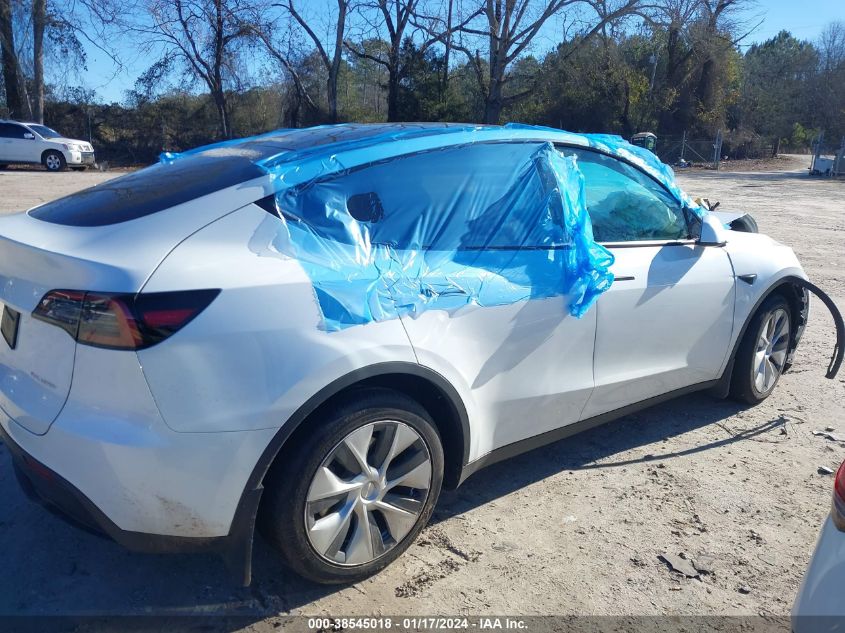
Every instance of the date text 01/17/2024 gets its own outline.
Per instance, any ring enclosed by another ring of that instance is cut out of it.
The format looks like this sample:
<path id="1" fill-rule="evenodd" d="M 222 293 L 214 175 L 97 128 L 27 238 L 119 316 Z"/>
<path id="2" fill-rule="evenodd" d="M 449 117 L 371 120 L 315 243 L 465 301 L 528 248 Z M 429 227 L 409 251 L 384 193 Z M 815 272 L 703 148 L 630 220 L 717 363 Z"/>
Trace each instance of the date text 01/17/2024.
<path id="1" fill-rule="evenodd" d="M 380 631 L 395 629 L 408 630 L 466 630 L 470 629 L 485 630 L 524 630 L 528 628 L 526 622 L 520 618 L 500 617 L 479 617 L 475 618 L 459 617 L 432 617 L 417 616 L 404 618 L 378 617 L 349 617 L 335 618 L 331 617 L 309 618 L 307 629 L 317 631 L 361 630 Z"/>

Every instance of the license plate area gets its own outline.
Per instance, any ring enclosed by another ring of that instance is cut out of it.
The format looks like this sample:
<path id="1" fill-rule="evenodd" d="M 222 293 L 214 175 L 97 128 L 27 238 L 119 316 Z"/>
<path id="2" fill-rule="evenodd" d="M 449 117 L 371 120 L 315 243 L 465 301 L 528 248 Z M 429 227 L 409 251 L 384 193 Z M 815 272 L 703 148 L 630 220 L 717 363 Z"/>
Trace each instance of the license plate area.
<path id="1" fill-rule="evenodd" d="M 17 342 L 17 338 L 20 319 L 20 313 L 4 305 L 0 304 L 2 307 L 2 317 L 0 317 L 0 330 L 4 339 L 11 349 L 15 349 Z"/>

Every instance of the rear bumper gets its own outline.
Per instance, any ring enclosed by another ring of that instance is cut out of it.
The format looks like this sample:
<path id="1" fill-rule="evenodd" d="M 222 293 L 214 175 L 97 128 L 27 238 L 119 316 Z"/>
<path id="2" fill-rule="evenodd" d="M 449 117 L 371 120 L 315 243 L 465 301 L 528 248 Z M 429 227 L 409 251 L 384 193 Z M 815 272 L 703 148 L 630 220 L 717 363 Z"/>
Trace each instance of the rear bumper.
<path id="1" fill-rule="evenodd" d="M 110 519 L 83 493 L 57 473 L 34 458 L 21 448 L 0 425 L 0 438 L 11 454 L 16 478 L 27 497 L 41 504 L 77 526 L 107 536 L 128 549 L 143 552 L 175 552 L 217 550 L 223 545 L 226 537 L 208 538 L 196 538 L 150 534 L 130 531 L 121 529 Z"/>
<path id="2" fill-rule="evenodd" d="M 150 393 L 135 354 L 82 346 L 77 346 L 73 379 L 65 405 L 52 424 L 35 426 L 28 420 L 13 420 L 8 409 L 0 413 L 0 425 L 11 439 L 31 460 L 47 467 L 79 491 L 115 525 L 126 532 L 204 539 L 228 535 L 241 498 L 257 461 L 275 433 L 274 429 L 238 432 L 183 433 L 172 430 L 164 422 Z M 199 397 L 190 390 L 184 390 L 185 399 Z"/>
<path id="3" fill-rule="evenodd" d="M 147 553 L 193 553 L 206 552 L 221 555 L 237 582 L 249 586 L 251 578 L 252 548 L 255 522 L 262 491 L 261 485 L 244 491 L 228 532 L 225 536 L 205 537 L 191 537 L 149 533 L 123 529 L 113 521 L 84 493 L 56 472 L 36 459 L 26 451 L 9 435 L 4 426 L 14 424 L 0 410 L 0 439 L 11 455 L 16 479 L 26 496 L 75 526 L 111 539 L 131 551 Z"/>
<path id="4" fill-rule="evenodd" d="M 162 420 L 134 354 L 79 345 L 76 354 L 74 374 L 68 399 L 55 421 L 37 435 L 14 420 L 0 407 L 0 435 L 12 454 L 19 481 L 29 495 L 81 525 L 104 534 L 130 550 L 146 552 L 218 551 L 244 579 L 248 578 L 254 522 L 262 490 L 260 482 L 250 480 L 255 467 L 277 429 L 236 432 L 185 433 L 172 430 Z M 190 389 L 184 390 L 185 398 L 199 397 Z"/>

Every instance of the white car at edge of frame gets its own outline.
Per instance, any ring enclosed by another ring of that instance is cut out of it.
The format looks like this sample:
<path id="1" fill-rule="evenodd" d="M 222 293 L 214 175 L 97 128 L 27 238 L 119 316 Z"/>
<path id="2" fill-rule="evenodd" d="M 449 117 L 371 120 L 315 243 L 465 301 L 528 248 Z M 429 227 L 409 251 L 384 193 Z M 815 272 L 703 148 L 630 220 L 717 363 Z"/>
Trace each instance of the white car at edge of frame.
<path id="1" fill-rule="evenodd" d="M 378 201 L 378 213 L 365 219 L 374 226 L 420 200 L 433 212 L 454 203 L 456 191 L 495 201 L 514 168 L 498 157 L 520 143 L 553 144 L 561 155 L 578 157 L 595 238 L 614 255 L 614 283 L 580 319 L 569 315 L 566 297 L 532 298 L 486 307 L 471 305 L 451 312 L 436 309 L 329 331 L 319 326 L 332 297 L 315 300 L 315 288 L 303 263 L 278 251 L 276 239 L 285 222 L 309 221 L 276 208 L 269 175 L 255 167 L 256 157 L 323 148 L 329 154 L 347 138 L 362 142 L 413 127 L 417 138 L 441 133 L 441 124 L 348 125 L 280 132 L 204 150 L 136 172 L 19 214 L 0 218 L 0 433 L 13 458 L 16 473 L 25 492 L 136 551 L 219 551 L 249 583 L 253 534 L 257 526 L 293 571 L 324 584 L 356 581 L 377 572 L 401 555 L 429 520 L 442 486 L 453 488 L 487 465 L 667 399 L 706 389 L 754 405 L 770 395 L 791 363 L 808 318 L 808 290 L 815 292 L 792 250 L 765 235 L 727 229 L 731 217 L 708 213 L 697 220 L 663 184 L 633 163 L 591 147 L 580 137 L 542 128 L 486 132 L 496 143 L 438 147 L 438 161 L 419 164 L 413 154 L 368 164 L 313 182 L 310 193 L 350 204 L 355 195 Z M 555 258 L 549 250 L 520 235 L 521 245 L 495 249 L 541 269 Z M 444 221 L 469 226 L 459 203 Z M 839 354 L 828 371 L 834 375 L 841 360 L 842 317 L 838 319 Z M 506 212 L 492 203 L 487 212 Z"/>
<path id="2" fill-rule="evenodd" d="M 792 610 L 792 630 L 796 633 L 830 633 L 841 631 L 845 618 L 845 462 L 843 462 L 834 476 L 833 497 L 830 512 L 823 525 L 812 557 L 803 579 Z"/>
<path id="3" fill-rule="evenodd" d="M 95 156 L 93 148 L 89 142 L 67 138 L 53 129 L 41 124 L 4 120 L 0 120 L 0 169 L 10 164 L 42 164 L 48 171 L 55 172 L 70 168 L 76 170 L 83 170 L 95 164 Z"/>

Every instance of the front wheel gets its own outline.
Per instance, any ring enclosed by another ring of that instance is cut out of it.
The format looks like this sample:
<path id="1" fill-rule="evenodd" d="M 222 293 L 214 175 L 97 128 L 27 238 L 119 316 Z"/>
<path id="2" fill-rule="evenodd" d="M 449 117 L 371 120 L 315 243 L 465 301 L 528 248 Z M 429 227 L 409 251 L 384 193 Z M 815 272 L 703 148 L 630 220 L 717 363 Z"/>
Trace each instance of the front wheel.
<path id="1" fill-rule="evenodd" d="M 359 581 L 383 569 L 406 550 L 429 520 L 441 489 L 443 474 L 443 451 L 436 428 L 427 412 L 413 400 L 399 393 L 384 389 L 369 389 L 354 393 L 337 406 L 309 424 L 310 433 L 296 445 L 282 454 L 265 479 L 265 494 L 258 523 L 264 536 L 279 549 L 286 564 L 301 576 L 325 584 Z"/>
<path id="2" fill-rule="evenodd" d="M 49 150 L 43 156 L 42 161 L 45 167 L 49 171 L 54 172 L 63 171 L 66 167 L 66 161 L 64 156 L 60 152 L 53 150 Z"/>
<path id="3" fill-rule="evenodd" d="M 774 295 L 765 300 L 751 321 L 738 350 L 732 378 L 731 395 L 736 399 L 753 405 L 763 401 L 772 393 L 785 368 L 791 337 L 791 325 L 790 308 L 786 300 L 780 295 Z"/>

